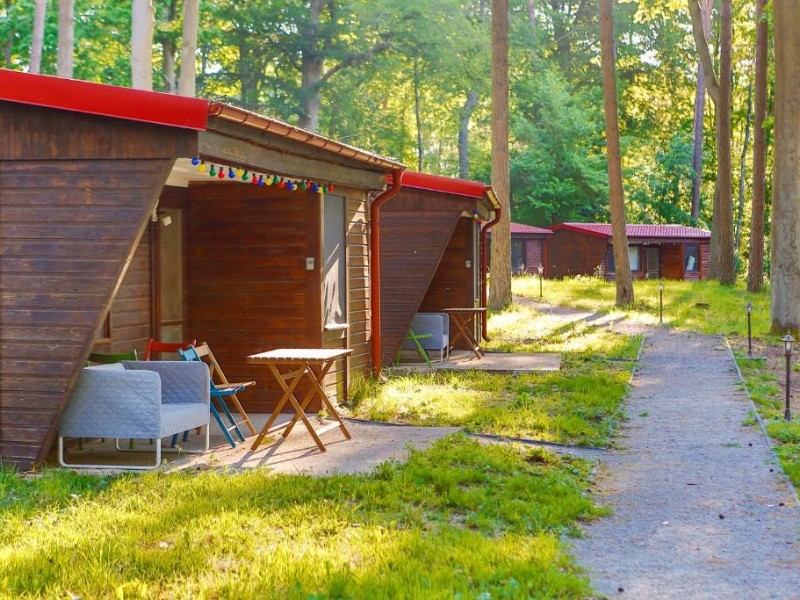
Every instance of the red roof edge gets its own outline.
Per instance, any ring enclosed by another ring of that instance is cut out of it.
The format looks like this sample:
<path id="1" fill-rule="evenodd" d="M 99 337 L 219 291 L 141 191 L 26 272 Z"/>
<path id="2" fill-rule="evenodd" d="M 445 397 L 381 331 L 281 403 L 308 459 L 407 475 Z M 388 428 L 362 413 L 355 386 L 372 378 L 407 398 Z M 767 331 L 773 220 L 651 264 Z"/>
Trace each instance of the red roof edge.
<path id="1" fill-rule="evenodd" d="M 499 203 L 492 187 L 480 182 L 418 172 L 404 171 L 402 178 L 402 186 L 430 191 L 480 199 L 487 198 L 494 209 L 499 207 Z M 391 175 L 386 179 L 391 184 Z"/>
<path id="2" fill-rule="evenodd" d="M 57 77 L 0 69 L 0 101 L 6 101 L 161 125 L 196 130 L 205 130 L 210 106 L 209 101 L 200 99 Z"/>
<path id="3" fill-rule="evenodd" d="M 574 231 L 601 238 L 609 238 L 611 237 L 602 233 L 581 227 L 576 226 L 566 223 L 559 224 L 549 227 L 552 232 L 561 230 Z"/>

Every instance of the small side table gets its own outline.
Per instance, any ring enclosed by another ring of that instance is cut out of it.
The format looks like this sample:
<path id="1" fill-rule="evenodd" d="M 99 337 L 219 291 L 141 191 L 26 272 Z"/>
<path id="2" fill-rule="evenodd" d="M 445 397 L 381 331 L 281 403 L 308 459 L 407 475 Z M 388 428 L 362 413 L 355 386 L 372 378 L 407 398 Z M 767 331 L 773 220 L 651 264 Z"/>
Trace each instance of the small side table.
<path id="1" fill-rule="evenodd" d="M 285 429 L 282 435 L 286 438 L 299 419 L 303 422 L 319 449 L 324 452 L 326 449 L 319 436 L 328 431 L 339 427 L 347 440 L 352 438 L 328 396 L 323 385 L 324 378 L 336 360 L 352 353 L 352 349 L 293 349 L 278 349 L 248 356 L 248 363 L 267 364 L 273 376 L 284 392 L 270 417 L 253 443 L 251 450 L 255 451 L 266 435 Z M 315 430 L 305 412 L 310 402 L 315 396 L 319 397 L 334 422 Z M 288 401 L 296 413 L 288 423 L 272 427 Z M 296 387 L 304 379 L 310 384 L 310 388 L 301 401 L 295 395 Z"/>
<path id="2" fill-rule="evenodd" d="M 454 348 L 456 343 L 460 338 L 464 339 L 478 359 L 482 359 L 485 354 L 477 341 L 473 335 L 471 325 L 479 315 L 485 316 L 486 308 L 480 307 L 471 307 L 467 308 L 446 308 L 442 310 L 449 315 L 456 326 L 456 332 L 450 344 L 450 350 Z"/>

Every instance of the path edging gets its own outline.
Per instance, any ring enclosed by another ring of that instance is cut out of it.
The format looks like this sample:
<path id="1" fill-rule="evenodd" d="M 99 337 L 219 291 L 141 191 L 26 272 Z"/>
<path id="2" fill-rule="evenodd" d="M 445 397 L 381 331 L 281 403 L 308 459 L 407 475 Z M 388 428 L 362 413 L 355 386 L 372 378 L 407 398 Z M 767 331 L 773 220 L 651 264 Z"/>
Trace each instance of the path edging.
<path id="1" fill-rule="evenodd" d="M 800 497 L 794 485 L 786 473 L 780 459 L 775 450 L 775 446 L 768 432 L 766 424 L 760 414 L 750 393 L 734 353 L 727 337 L 723 337 L 730 357 L 733 362 L 739 380 L 750 405 L 752 413 L 754 414 L 760 430 L 769 448 L 775 459 L 778 471 L 786 484 L 792 493 L 795 503 L 795 508 L 800 508 Z"/>

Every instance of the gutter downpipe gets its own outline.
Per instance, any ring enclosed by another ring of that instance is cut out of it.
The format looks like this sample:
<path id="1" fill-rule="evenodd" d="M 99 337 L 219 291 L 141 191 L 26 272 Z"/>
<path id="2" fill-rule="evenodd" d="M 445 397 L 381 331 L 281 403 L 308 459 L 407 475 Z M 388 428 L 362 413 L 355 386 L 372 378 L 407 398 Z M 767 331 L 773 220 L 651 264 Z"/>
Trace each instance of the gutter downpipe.
<path id="1" fill-rule="evenodd" d="M 376 377 L 380 377 L 382 368 L 381 346 L 382 342 L 381 328 L 382 324 L 381 313 L 381 289 L 380 232 L 380 207 L 398 193 L 402 186 L 402 178 L 405 168 L 393 168 L 392 173 L 392 181 L 390 187 L 382 192 L 379 196 L 374 199 L 370 206 L 370 263 L 371 297 L 372 359 L 374 373 Z"/>
<path id="2" fill-rule="evenodd" d="M 487 242 L 488 230 L 500 221 L 501 213 L 501 207 L 495 208 L 495 215 L 493 219 L 485 225 L 481 231 L 481 282 L 482 286 L 481 295 L 481 308 L 487 308 L 487 279 L 488 267 Z M 488 318 L 484 317 L 481 326 L 481 333 L 484 340 L 488 342 L 490 339 L 488 336 Z"/>

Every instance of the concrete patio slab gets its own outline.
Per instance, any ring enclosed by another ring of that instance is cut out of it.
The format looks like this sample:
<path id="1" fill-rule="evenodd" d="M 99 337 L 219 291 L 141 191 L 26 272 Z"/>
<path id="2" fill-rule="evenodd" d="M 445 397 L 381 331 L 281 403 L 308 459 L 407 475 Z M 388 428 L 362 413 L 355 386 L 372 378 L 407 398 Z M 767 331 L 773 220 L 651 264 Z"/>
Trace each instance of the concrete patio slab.
<path id="1" fill-rule="evenodd" d="M 247 469 L 263 467 L 278 473 L 316 475 L 368 473 L 381 463 L 389 460 L 402 461 L 408 456 L 409 448 L 424 449 L 440 438 L 458 432 L 461 428 L 449 427 L 415 427 L 346 419 L 346 425 L 353 439 L 347 440 L 338 428 L 325 433 L 321 438 L 326 447 L 325 453 L 319 450 L 302 423 L 297 424 L 287 439 L 278 434 L 264 440 L 254 453 L 250 448 L 256 436 L 248 436 L 245 442 L 232 449 L 225 440 L 216 424 L 212 423 L 210 450 L 204 454 L 164 453 L 165 464 L 161 468 L 168 471 L 197 468 L 220 468 Z M 113 440 L 99 441 L 85 442 L 83 450 L 73 449 L 68 452 L 68 461 L 95 464 L 147 464 L 153 460 L 153 448 L 145 441 L 136 441 L 136 452 L 119 452 L 114 449 Z M 202 448 L 202 437 L 192 432 L 187 443 L 181 445 L 188 451 Z M 269 417 L 265 414 L 249 414 L 255 426 L 259 430 Z M 81 469 L 85 473 L 106 474 L 121 471 L 108 469 Z M 47 464 L 52 467 L 58 466 L 54 452 Z M 281 421 L 287 422 L 291 414 L 284 414 Z M 127 448 L 127 440 L 123 440 L 122 445 Z"/>
<path id="2" fill-rule="evenodd" d="M 428 372 L 440 370 L 462 371 L 475 370 L 516 374 L 525 372 L 552 371 L 561 370 L 561 355 L 553 353 L 520 353 L 488 352 L 480 360 L 470 351 L 456 351 L 450 354 L 450 359 L 441 363 L 434 362 L 431 367 L 424 363 L 403 363 L 393 369 L 397 372 Z"/>

